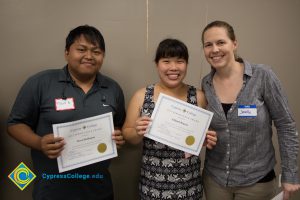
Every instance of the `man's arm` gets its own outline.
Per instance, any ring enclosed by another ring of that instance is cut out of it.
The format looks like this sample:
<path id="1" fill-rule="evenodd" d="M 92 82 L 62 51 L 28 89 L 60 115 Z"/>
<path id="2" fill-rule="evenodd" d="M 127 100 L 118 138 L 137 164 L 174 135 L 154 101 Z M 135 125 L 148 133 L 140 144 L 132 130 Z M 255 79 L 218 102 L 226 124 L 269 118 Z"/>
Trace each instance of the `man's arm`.
<path id="1" fill-rule="evenodd" d="M 34 133 L 33 131 L 28 125 L 24 124 L 16 124 L 8 126 L 7 130 L 8 134 L 22 144 L 33 149 L 42 151 L 47 157 L 52 159 L 58 157 L 63 149 L 64 143 L 65 145 L 63 138 L 59 137 L 54 138 L 56 137 L 51 133 L 46 135 L 42 137 Z"/>

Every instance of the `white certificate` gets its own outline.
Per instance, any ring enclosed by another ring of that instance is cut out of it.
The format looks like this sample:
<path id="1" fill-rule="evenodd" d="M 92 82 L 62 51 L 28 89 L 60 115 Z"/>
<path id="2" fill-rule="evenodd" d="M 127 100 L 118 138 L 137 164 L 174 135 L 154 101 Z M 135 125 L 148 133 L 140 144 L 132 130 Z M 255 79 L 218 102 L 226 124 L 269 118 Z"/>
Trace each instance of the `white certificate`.
<path id="1" fill-rule="evenodd" d="M 205 141 L 206 133 L 210 124 L 213 114 L 212 112 L 203 109 L 199 107 L 164 94 L 160 94 L 152 114 L 152 122 L 146 135 L 144 136 L 149 138 L 185 152 L 195 155 L 199 155 L 201 149 L 204 141 Z"/>
<path id="2" fill-rule="evenodd" d="M 66 144 L 61 154 L 57 159 L 58 164 L 59 172 L 62 172 L 77 168 L 112 158 L 117 156 L 117 151 L 115 142 L 112 139 L 112 134 L 114 130 L 113 120 L 112 113 L 105 114 L 66 123 L 57 124 L 53 124 L 53 132 L 55 137 L 63 137 Z"/>

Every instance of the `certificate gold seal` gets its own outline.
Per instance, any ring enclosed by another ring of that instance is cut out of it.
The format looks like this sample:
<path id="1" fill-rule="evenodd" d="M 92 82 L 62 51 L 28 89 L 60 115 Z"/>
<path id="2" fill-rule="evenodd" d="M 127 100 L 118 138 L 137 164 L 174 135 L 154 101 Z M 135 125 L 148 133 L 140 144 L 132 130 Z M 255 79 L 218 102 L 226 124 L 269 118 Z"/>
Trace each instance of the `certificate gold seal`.
<path id="1" fill-rule="evenodd" d="M 104 143 L 100 143 L 102 144 L 99 144 L 97 148 L 100 153 L 104 153 L 106 151 L 107 147 L 108 146 Z"/>
<path id="2" fill-rule="evenodd" d="M 194 144 L 195 142 L 195 137 L 193 136 L 190 136 L 186 137 L 186 141 L 185 139 L 186 144 L 190 146 Z"/>

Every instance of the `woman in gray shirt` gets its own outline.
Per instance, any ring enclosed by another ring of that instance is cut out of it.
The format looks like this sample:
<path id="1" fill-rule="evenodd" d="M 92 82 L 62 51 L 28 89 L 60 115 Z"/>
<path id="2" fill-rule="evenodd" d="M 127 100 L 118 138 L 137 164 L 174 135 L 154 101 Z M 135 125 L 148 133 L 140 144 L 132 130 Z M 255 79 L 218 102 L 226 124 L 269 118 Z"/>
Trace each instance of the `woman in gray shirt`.
<path id="1" fill-rule="evenodd" d="M 288 199 L 291 193 L 300 189 L 298 173 L 297 158 L 299 143 L 295 122 L 288 107 L 287 99 L 282 90 L 281 83 L 269 66 L 252 64 L 236 56 L 237 42 L 233 29 L 228 23 L 221 21 L 214 21 L 206 26 L 202 33 L 202 43 L 205 56 L 212 69 L 210 73 L 203 78 L 202 87 L 208 102 L 207 109 L 214 113 L 210 128 L 217 132 L 218 138 L 217 145 L 212 150 L 207 150 L 204 171 L 204 187 L 207 200 L 221 199 L 226 200 L 236 200 L 240 199 L 247 200 L 271 199 L 275 193 L 275 154 L 272 142 L 272 122 L 274 122 L 277 132 L 280 150 L 282 173 L 282 184 L 284 192 L 284 199 Z"/>

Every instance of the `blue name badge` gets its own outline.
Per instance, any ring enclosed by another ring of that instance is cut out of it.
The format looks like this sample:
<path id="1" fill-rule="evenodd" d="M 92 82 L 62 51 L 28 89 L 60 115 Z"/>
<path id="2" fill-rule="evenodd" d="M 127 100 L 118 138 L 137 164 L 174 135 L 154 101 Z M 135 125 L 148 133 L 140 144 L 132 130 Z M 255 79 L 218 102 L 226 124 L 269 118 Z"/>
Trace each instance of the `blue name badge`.
<path id="1" fill-rule="evenodd" d="M 253 118 L 257 116 L 257 109 L 256 105 L 239 105 L 238 108 L 238 115 L 239 117 L 243 117 L 247 118 L 248 117 Z"/>

